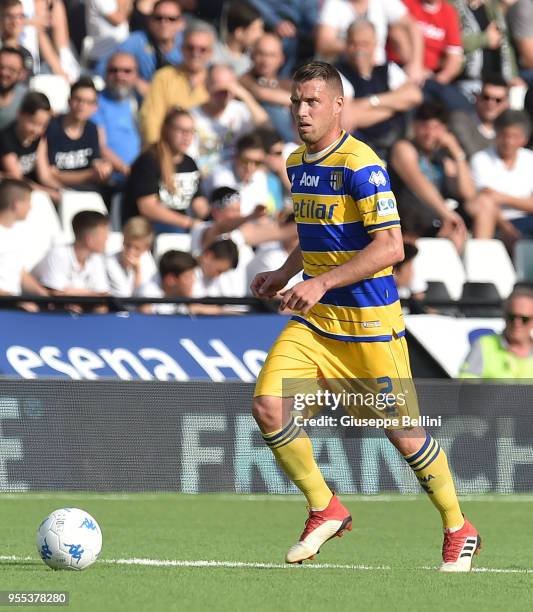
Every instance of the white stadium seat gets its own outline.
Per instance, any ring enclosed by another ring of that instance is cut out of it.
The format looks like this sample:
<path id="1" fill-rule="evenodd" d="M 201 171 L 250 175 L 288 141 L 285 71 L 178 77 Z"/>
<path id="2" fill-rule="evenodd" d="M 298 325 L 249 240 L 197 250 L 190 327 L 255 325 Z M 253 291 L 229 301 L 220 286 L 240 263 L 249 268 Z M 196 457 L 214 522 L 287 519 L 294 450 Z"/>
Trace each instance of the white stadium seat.
<path id="1" fill-rule="evenodd" d="M 122 250 L 123 242 L 123 236 L 122 232 L 118 231 L 110 231 L 108 239 L 106 245 L 106 254 L 111 255 L 116 253 Z"/>
<path id="2" fill-rule="evenodd" d="M 42 92 L 46 95 L 50 102 L 54 114 L 62 114 L 68 110 L 68 102 L 70 94 L 70 86 L 66 80 L 62 77 L 57 75 L 41 74 L 31 78 L 29 85 L 30 90 Z"/>
<path id="3" fill-rule="evenodd" d="M 174 250 L 190 252 L 191 244 L 191 238 L 189 234 L 162 233 L 156 236 L 154 248 L 154 257 L 157 262 L 164 253 L 170 250 Z"/>
<path id="4" fill-rule="evenodd" d="M 463 258 L 466 275 L 466 280 L 470 282 L 492 282 L 498 290 L 500 297 L 505 298 L 509 295 L 516 281 L 516 273 L 512 262 L 504 245 L 500 240 L 494 239 L 469 239 L 466 243 Z"/>
<path id="5" fill-rule="evenodd" d="M 526 281 L 533 282 L 533 240 L 524 239 L 517 242 L 515 246 L 514 257 L 514 262 L 518 279 L 520 281 Z"/>
<path id="6" fill-rule="evenodd" d="M 21 222 L 26 229 L 28 238 L 25 244 L 25 268 L 30 271 L 46 254 L 51 247 L 60 241 L 61 232 L 61 228 L 58 216 L 55 207 L 47 193 L 37 190 L 32 192 L 31 199 L 31 208 L 26 220 Z"/>
<path id="7" fill-rule="evenodd" d="M 59 208 L 59 215 L 63 232 L 68 241 L 73 241 L 74 237 L 72 229 L 72 218 L 79 212 L 89 210 L 96 211 L 106 215 L 109 213 L 101 195 L 96 192 L 85 192 L 69 190 L 62 191 L 62 196 Z"/>
<path id="8" fill-rule="evenodd" d="M 457 300 L 460 298 L 463 284 L 465 280 L 465 272 L 460 258 L 454 245 L 450 240 L 442 238 L 419 238 L 416 243 L 419 252 L 413 261 L 414 273 L 418 281 L 440 281 L 444 283 L 452 299 Z"/>

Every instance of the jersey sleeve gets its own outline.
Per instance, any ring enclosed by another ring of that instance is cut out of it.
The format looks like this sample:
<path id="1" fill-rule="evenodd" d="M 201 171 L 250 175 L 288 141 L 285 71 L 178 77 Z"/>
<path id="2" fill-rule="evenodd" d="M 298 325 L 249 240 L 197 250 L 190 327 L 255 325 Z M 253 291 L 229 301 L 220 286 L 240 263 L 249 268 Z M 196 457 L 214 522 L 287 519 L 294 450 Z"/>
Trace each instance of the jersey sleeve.
<path id="1" fill-rule="evenodd" d="M 351 175 L 349 186 L 351 195 L 358 209 L 366 231 L 370 233 L 381 230 L 400 226 L 400 219 L 398 213 L 396 200 L 391 188 L 389 174 L 380 164 L 372 164 L 356 170 L 349 171 Z"/>

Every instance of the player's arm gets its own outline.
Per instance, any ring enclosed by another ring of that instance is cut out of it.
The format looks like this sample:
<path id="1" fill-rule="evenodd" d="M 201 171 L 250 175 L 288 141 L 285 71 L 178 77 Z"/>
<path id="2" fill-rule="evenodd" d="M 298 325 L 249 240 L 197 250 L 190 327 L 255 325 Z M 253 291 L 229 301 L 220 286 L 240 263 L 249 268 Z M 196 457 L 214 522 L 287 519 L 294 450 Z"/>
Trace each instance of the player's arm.
<path id="1" fill-rule="evenodd" d="M 285 293 L 281 305 L 281 310 L 288 309 L 307 313 L 322 297 L 328 290 L 352 284 L 373 276 L 376 273 L 403 260 L 404 254 L 400 225 L 371 233 L 372 241 L 349 261 L 324 273 L 297 284 Z"/>
<path id="2" fill-rule="evenodd" d="M 284 288 L 291 278 L 300 272 L 303 268 L 303 260 L 300 246 L 297 246 L 290 254 L 284 264 L 278 270 L 262 272 L 255 277 L 252 282 L 250 287 L 252 292 L 255 297 L 269 299 L 274 297 L 280 290 Z"/>

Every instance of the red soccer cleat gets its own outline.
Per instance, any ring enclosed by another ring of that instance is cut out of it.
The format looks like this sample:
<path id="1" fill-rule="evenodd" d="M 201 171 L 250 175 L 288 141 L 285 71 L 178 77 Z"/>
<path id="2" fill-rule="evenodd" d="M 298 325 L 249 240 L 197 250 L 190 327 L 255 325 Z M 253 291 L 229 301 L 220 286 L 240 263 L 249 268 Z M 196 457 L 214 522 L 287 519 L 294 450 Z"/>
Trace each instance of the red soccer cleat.
<path id="1" fill-rule="evenodd" d="M 475 527 L 465 518 L 465 522 L 461 529 L 451 533 L 445 531 L 442 552 L 443 562 L 440 567 L 440 571 L 445 572 L 467 572 L 471 570 L 472 561 L 474 555 L 478 554 L 481 547 L 481 539 Z"/>
<path id="2" fill-rule="evenodd" d="M 324 510 L 317 511 L 309 510 L 309 516 L 306 521 L 304 531 L 300 537 L 300 541 L 293 545 L 288 551 L 286 555 L 286 563 L 301 563 L 305 560 L 314 558 L 323 544 L 335 536 L 342 537 L 345 530 L 351 531 L 352 527 L 352 518 L 349 512 L 340 502 L 334 493 L 328 505 Z"/>

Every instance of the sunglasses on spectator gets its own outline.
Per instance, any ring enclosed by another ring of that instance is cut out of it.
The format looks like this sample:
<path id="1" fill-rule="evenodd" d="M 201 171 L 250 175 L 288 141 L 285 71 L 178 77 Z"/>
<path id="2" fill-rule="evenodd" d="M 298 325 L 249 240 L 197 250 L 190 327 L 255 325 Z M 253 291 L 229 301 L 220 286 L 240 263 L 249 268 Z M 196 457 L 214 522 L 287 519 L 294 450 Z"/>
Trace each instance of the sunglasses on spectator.
<path id="1" fill-rule="evenodd" d="M 112 74 L 120 73 L 129 74 L 133 73 L 134 69 L 129 67 L 110 66 L 112 67 L 108 67 L 108 72 Z"/>
<path id="2" fill-rule="evenodd" d="M 493 101 L 497 103 L 499 103 L 503 102 L 505 98 L 501 97 L 491 96 L 487 94 L 481 94 L 481 99 L 487 102 L 489 101 Z"/>
<path id="3" fill-rule="evenodd" d="M 180 16 L 160 15 L 152 15 L 152 19 L 157 22 L 165 22 L 165 21 L 169 22 L 174 23 L 180 20 L 181 18 Z"/>
<path id="4" fill-rule="evenodd" d="M 186 44 L 185 46 L 184 44 L 184 49 L 188 51 L 196 51 L 200 53 L 204 54 L 210 51 L 210 47 L 206 46 L 194 45 L 190 44 Z"/>
<path id="5" fill-rule="evenodd" d="M 526 324 L 530 322 L 532 318 L 531 316 L 517 314 L 515 313 L 507 313 L 505 319 L 509 322 L 514 322 L 518 320 L 519 320 L 524 324 Z"/>
<path id="6" fill-rule="evenodd" d="M 253 166 L 258 167 L 263 164 L 263 160 L 254 159 L 244 156 L 240 156 L 239 161 L 244 165 L 255 165 Z"/>

